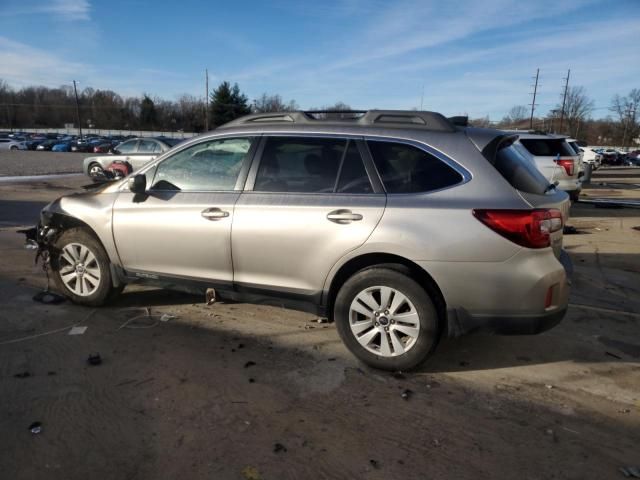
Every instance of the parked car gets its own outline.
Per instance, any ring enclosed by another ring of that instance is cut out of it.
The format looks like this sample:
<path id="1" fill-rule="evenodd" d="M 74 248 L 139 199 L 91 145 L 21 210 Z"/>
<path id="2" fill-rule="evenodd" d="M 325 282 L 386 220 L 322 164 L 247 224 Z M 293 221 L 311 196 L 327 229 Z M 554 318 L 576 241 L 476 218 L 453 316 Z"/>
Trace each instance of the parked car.
<path id="1" fill-rule="evenodd" d="M 581 147 L 583 155 L 583 162 L 591 164 L 594 171 L 600 168 L 602 159 L 602 157 L 596 150 L 587 146 L 585 147 Z"/>
<path id="2" fill-rule="evenodd" d="M 582 187 L 579 177 L 580 167 L 580 161 L 579 156 L 567 142 L 565 138 L 547 134 L 533 133 L 525 133 L 521 131 L 514 131 L 519 137 L 514 146 L 520 153 L 531 161 L 551 184 L 557 183 L 558 188 L 567 192 L 573 201 L 577 200 Z"/>
<path id="3" fill-rule="evenodd" d="M 480 330 L 513 334 L 533 334 L 557 325 L 566 312 L 569 292 L 567 273 L 571 263 L 562 248 L 563 223 L 570 205 L 568 195 L 552 185 L 514 145 L 518 137 L 498 130 L 458 127 L 438 113 L 372 110 L 353 120 L 318 119 L 314 113 L 256 114 L 244 117 L 173 148 L 142 167 L 137 174 L 84 193 L 61 197 L 43 209 L 39 226 L 27 235 L 50 254 L 51 274 L 57 289 L 78 304 L 99 306 L 133 280 L 216 289 L 217 298 L 253 302 L 274 300 L 288 307 L 315 312 L 334 320 L 344 344 L 363 362 L 382 369 L 407 370 L 421 363 L 433 352 L 440 338 Z"/>
<path id="4" fill-rule="evenodd" d="M 103 180 L 107 169 L 114 161 L 119 161 L 128 163 L 131 171 L 137 170 L 151 160 L 170 149 L 174 145 L 180 142 L 180 139 L 135 138 L 121 143 L 113 149 L 113 155 L 93 156 L 85 158 L 83 162 L 83 172 L 96 181 Z"/>
<path id="5" fill-rule="evenodd" d="M 601 153 L 602 157 L 602 164 L 606 165 L 610 165 L 614 166 L 623 164 L 618 151 L 614 149 L 606 149 Z"/>
<path id="6" fill-rule="evenodd" d="M 17 140 L 10 138 L 0 138 L 0 150 L 27 150 L 27 146 L 25 142 Z"/>
<path id="7" fill-rule="evenodd" d="M 93 153 L 109 153 L 113 151 L 114 146 L 111 141 L 103 141 L 100 143 L 94 144 L 93 147 Z"/>
<path id="8" fill-rule="evenodd" d="M 37 151 L 51 151 L 54 145 L 55 145 L 60 142 L 56 139 L 48 139 L 50 140 L 45 140 L 39 143 L 36 148 Z"/>
<path id="9" fill-rule="evenodd" d="M 52 151 L 57 152 L 70 152 L 71 148 L 72 142 L 68 141 L 58 141 L 51 149 Z"/>

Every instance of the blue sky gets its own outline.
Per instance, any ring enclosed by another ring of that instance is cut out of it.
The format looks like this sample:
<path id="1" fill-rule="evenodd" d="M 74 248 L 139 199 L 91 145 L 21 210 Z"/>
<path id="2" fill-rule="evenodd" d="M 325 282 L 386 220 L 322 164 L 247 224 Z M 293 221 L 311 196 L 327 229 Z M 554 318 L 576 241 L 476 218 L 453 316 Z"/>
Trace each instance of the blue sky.
<path id="1" fill-rule="evenodd" d="M 211 87 L 223 80 L 236 81 L 251 100 L 264 92 L 295 100 L 303 108 L 321 107 L 341 100 L 354 108 L 419 108 L 424 84 L 424 109 L 439 111 L 448 115 L 465 114 L 497 120 L 512 106 L 530 104 L 532 77 L 540 67 L 539 113 L 545 113 L 558 102 L 567 68 L 571 69 L 570 85 L 583 85 L 595 102 L 594 118 L 607 115 L 611 97 L 640 87 L 640 0 L 433 0 L 379 1 L 375 0 L 299 1 L 288 0 L 219 2 L 210 1 L 33 0 L 0 0 L 0 77 L 15 87 L 37 84 L 57 87 L 77 79 L 82 87 L 110 89 L 126 95 L 140 95 L 144 92 L 172 99 L 183 93 L 204 96 L 204 68 L 209 67 Z"/>

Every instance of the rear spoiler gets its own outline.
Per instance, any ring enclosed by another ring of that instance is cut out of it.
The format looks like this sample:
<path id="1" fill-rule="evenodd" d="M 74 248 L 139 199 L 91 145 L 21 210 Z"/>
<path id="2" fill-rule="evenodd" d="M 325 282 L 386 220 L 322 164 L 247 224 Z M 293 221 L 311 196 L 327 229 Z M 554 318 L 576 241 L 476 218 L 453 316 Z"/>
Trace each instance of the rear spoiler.
<path id="1" fill-rule="evenodd" d="M 492 164 L 494 164 L 497 153 L 502 149 L 508 147 L 518 140 L 519 136 L 516 134 L 505 134 L 497 136 L 488 143 L 481 151 L 482 155 Z"/>

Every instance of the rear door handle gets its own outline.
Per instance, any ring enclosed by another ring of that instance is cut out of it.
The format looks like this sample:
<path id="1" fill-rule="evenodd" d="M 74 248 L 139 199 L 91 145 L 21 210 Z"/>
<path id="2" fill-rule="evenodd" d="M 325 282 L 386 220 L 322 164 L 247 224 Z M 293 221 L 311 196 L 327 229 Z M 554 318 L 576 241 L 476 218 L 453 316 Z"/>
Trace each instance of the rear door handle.
<path id="1" fill-rule="evenodd" d="M 342 224 L 347 224 L 353 221 L 359 221 L 363 219 L 362 214 L 354 213 L 350 210 L 346 209 L 338 209 L 340 210 L 335 210 L 327 214 L 327 219 L 335 223 Z"/>
<path id="2" fill-rule="evenodd" d="M 221 210 L 220 208 L 214 207 L 213 208 L 209 208 L 202 211 L 201 214 L 202 217 L 208 220 L 214 221 L 229 217 L 229 212 Z"/>

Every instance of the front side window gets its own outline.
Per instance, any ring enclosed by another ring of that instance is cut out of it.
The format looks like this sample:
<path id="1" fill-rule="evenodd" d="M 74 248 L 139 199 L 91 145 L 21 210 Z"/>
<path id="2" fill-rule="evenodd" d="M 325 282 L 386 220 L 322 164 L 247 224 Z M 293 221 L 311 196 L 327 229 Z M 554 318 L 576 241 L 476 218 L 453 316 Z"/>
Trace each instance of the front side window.
<path id="1" fill-rule="evenodd" d="M 355 142 L 348 139 L 326 138 L 278 137 L 267 137 L 253 191 L 264 192 L 331 193 L 368 193 L 372 191 L 371 186 Z"/>
<path id="2" fill-rule="evenodd" d="M 385 141 L 367 141 L 368 146 L 387 193 L 413 193 L 433 191 L 460 183 L 463 179 L 462 175 L 441 160 L 419 148 L 407 144 Z"/>
<path id="3" fill-rule="evenodd" d="M 121 154 L 127 154 L 136 153 L 138 140 L 130 140 L 124 142 L 117 146 L 116 151 Z"/>
<path id="4" fill-rule="evenodd" d="M 208 141 L 193 145 L 171 156 L 163 161 L 157 166 L 152 188 L 156 190 L 206 191 L 233 191 L 243 163 L 250 151 L 254 138 L 229 138 Z"/>

